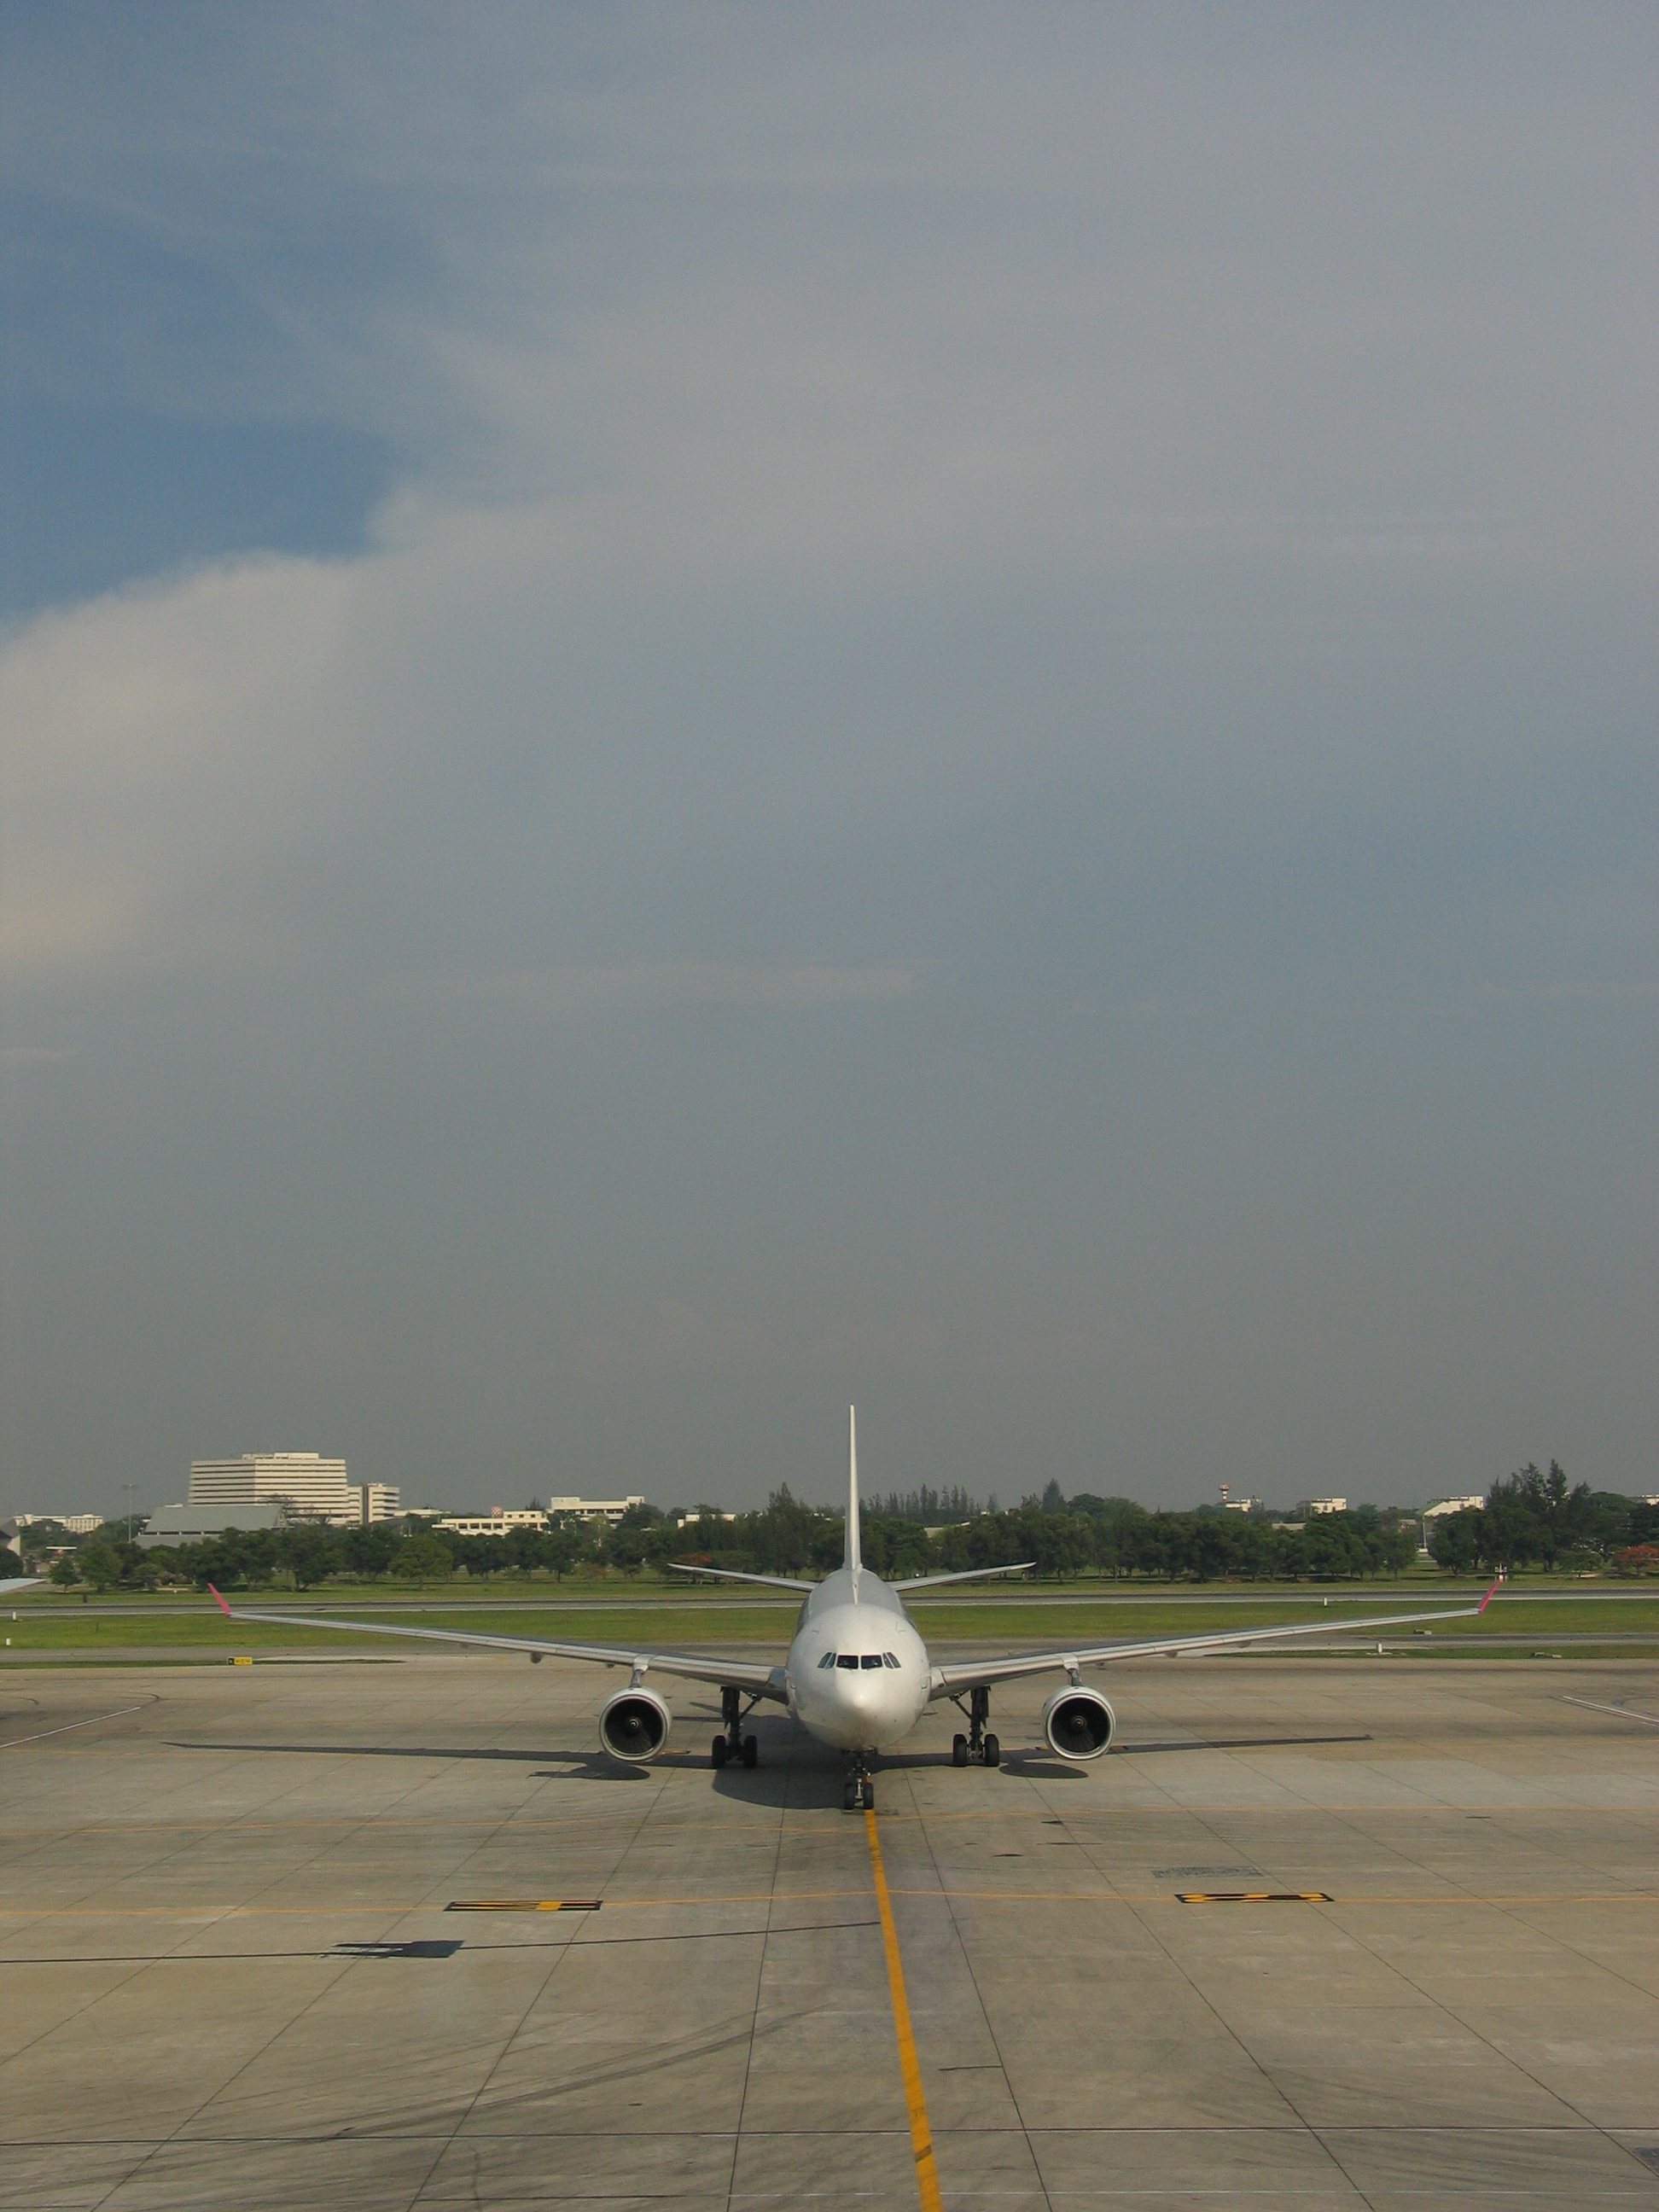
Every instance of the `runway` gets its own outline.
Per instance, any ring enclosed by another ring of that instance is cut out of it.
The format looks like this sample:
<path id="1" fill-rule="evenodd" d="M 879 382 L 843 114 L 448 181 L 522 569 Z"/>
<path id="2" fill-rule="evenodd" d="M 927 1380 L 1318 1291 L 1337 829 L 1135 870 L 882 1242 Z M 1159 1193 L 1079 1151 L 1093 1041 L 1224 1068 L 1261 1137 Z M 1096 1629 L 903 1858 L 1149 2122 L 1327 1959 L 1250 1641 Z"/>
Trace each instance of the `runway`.
<path id="1" fill-rule="evenodd" d="M 952 1770 L 947 1705 L 878 1775 L 877 1844 L 841 1808 L 838 1765 L 762 1712 L 760 1771 L 709 1769 L 717 1698 L 678 1685 L 671 1750 L 654 1767 L 621 1773 L 594 1750 L 599 1670 L 423 1655 L 387 1664 L 14 1671 L 0 1685 L 0 2204 L 9 2207 L 346 2206 L 926 2203 L 925 2143 L 945 2205 L 1370 2207 L 1659 2205 L 1659 1740 L 1654 1663 L 1254 1660 L 1147 1662 L 1110 1677 L 1125 1747 L 1085 1771 L 1036 1753 L 1038 1686 L 996 1695 L 1001 1770 Z M 914 2055 L 908 2086 L 893 1961 L 897 1959 Z"/>

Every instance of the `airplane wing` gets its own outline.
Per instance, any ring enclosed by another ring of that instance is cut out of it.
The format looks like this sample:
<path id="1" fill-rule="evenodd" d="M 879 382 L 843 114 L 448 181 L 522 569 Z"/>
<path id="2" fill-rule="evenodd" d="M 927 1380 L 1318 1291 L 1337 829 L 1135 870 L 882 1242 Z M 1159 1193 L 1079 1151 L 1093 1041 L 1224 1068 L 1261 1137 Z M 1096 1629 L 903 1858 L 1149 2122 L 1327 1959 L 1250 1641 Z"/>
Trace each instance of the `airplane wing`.
<path id="1" fill-rule="evenodd" d="M 468 1647 L 524 1653 L 533 1658 L 560 1658 L 629 1668 L 639 1677 L 652 1670 L 725 1686 L 730 1685 L 764 1698 L 787 1701 L 784 1668 L 750 1659 L 734 1659 L 657 1652 L 424 1626 L 269 1612 L 230 1606 L 210 1583 L 211 1593 L 229 1620 L 286 1626 L 367 1633 L 447 1643 Z"/>
<path id="2" fill-rule="evenodd" d="M 0 1580 L 0 1597 L 38 1586 L 43 1578 L 33 1577 Z"/>
<path id="3" fill-rule="evenodd" d="M 720 1569 L 708 1565 L 693 1565 L 677 1561 L 665 1563 L 673 1571 L 692 1575 L 706 1575 L 715 1578 L 783 1589 L 793 1592 L 809 1593 L 818 1586 L 813 1582 L 781 1577 Z"/>
<path id="4" fill-rule="evenodd" d="M 924 1575 L 899 1581 L 888 1585 L 896 1593 L 905 1594 L 944 1584 L 1030 1571 L 1034 1565 L 1034 1561 L 1006 1565 Z"/>
<path id="5" fill-rule="evenodd" d="M 1380 1632 L 1392 1633 L 1404 1626 L 1476 1617 L 1482 1613 L 1502 1583 L 1500 1575 L 1477 1606 L 1359 1619 L 1348 1618 L 1270 1627 L 1114 1643 L 1110 1644 L 935 1665 L 932 1670 L 932 1697 L 950 1696 L 960 1691 L 1038 1673 L 1074 1669 L 1133 1658 L 1224 1650 L 1261 1643 L 1310 1636 Z"/>

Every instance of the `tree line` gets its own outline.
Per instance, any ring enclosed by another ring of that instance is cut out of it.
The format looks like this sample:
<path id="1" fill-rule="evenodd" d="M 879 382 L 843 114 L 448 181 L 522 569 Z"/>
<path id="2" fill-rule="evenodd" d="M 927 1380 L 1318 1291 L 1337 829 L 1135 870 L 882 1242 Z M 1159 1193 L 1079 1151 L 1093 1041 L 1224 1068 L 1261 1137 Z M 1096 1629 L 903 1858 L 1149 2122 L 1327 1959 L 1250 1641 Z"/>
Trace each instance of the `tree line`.
<path id="1" fill-rule="evenodd" d="M 57 1562 L 51 1578 L 62 1587 L 154 1589 L 172 1585 L 311 1588 L 332 1577 L 429 1583 L 503 1573 L 564 1578 L 616 1571 L 628 1577 L 702 1565 L 812 1579 L 840 1565 L 845 1525 L 841 1513 L 799 1502 L 784 1486 L 760 1510 L 685 1526 L 649 1505 L 633 1508 L 617 1525 L 571 1520 L 544 1530 L 520 1527 L 501 1537 L 465 1537 L 419 1521 L 338 1528 L 306 1522 L 272 1529 L 231 1530 L 198 1543 L 144 1549 L 126 1540 L 125 1522 L 107 1523 Z M 1055 1483 L 1009 1510 L 974 1511 L 954 1525 L 929 1527 L 916 1515 L 866 1506 L 861 1516 L 862 1557 L 885 1578 L 1032 1562 L 1038 1575 L 1167 1582 L 1354 1580 L 1397 1575 L 1418 1562 L 1418 1522 L 1407 1515 L 1369 1507 L 1277 1525 L 1265 1516 L 1205 1507 L 1191 1511 L 1152 1511 L 1128 1499 L 1080 1493 L 1066 1499 Z M 1547 1475 L 1531 1464 L 1493 1485 L 1486 1504 L 1432 1522 L 1431 1556 L 1441 1569 L 1458 1574 L 1528 1566 L 1639 1573 L 1659 1571 L 1659 1507 L 1569 1483 L 1553 1461 Z"/>
<path id="2" fill-rule="evenodd" d="M 1432 1524 L 1430 1547 L 1437 1563 L 1454 1573 L 1528 1566 L 1583 1571 L 1609 1565 L 1620 1573 L 1652 1572 L 1659 1566 L 1659 1507 L 1613 1493 L 1594 1492 L 1587 1482 L 1571 1486 L 1559 1463 L 1553 1460 L 1547 1475 L 1532 1462 L 1493 1485 L 1484 1506 L 1440 1517 Z"/>

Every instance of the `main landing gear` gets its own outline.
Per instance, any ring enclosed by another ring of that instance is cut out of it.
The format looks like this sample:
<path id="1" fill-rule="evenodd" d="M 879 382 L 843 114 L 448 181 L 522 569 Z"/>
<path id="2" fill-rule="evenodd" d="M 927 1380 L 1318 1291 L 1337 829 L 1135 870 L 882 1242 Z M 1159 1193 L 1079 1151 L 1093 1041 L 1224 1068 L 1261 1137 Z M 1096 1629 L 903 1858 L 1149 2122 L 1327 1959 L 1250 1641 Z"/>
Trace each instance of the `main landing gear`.
<path id="1" fill-rule="evenodd" d="M 958 1732 L 952 1740 L 952 1763 L 957 1768 L 964 1767 L 972 1761 L 991 1768 L 999 1767 L 1000 1756 L 999 1738 L 984 1729 L 989 1712 L 989 1686 L 979 1686 L 970 1690 L 968 1713 L 970 1731 L 965 1736 Z M 952 1700 L 960 1706 L 961 1699 Z"/>
<path id="2" fill-rule="evenodd" d="M 860 1751 L 851 1755 L 843 1789 L 843 1808 L 844 1811 L 874 1810 L 875 1802 L 870 1753 Z"/>
<path id="3" fill-rule="evenodd" d="M 725 1733 L 712 1739 L 711 1760 L 714 1768 L 721 1769 L 730 1762 L 740 1761 L 748 1769 L 757 1768 L 758 1762 L 758 1744 L 755 1735 L 743 1735 L 741 1722 L 747 1716 L 741 1705 L 741 1693 L 736 1686 L 726 1686 L 721 1689 L 721 1709 Z M 751 1711 L 758 1699 L 753 1699 L 747 1710 Z"/>

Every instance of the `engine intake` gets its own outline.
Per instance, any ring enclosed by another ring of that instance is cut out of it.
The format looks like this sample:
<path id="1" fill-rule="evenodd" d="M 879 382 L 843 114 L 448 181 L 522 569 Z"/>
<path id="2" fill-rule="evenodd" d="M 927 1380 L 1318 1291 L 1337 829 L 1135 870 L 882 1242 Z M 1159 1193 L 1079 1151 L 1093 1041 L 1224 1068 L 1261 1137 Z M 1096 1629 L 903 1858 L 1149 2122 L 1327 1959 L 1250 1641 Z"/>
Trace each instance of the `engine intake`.
<path id="1" fill-rule="evenodd" d="M 1074 1762 L 1101 1757 L 1109 1748 L 1115 1732 L 1115 1716 L 1105 1696 L 1091 1687 L 1072 1684 L 1053 1693 L 1043 1708 L 1042 1720 L 1044 1736 L 1051 1747 L 1060 1757 Z"/>
<path id="2" fill-rule="evenodd" d="M 599 1725 L 601 1744 L 611 1755 L 629 1763 L 645 1763 L 653 1759 L 666 1743 L 672 1729 L 672 1712 L 663 1699 L 649 1688 L 631 1687 L 612 1695 L 599 1711 Z"/>

